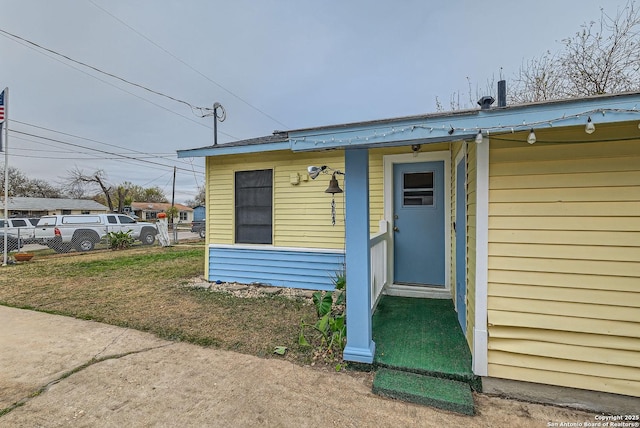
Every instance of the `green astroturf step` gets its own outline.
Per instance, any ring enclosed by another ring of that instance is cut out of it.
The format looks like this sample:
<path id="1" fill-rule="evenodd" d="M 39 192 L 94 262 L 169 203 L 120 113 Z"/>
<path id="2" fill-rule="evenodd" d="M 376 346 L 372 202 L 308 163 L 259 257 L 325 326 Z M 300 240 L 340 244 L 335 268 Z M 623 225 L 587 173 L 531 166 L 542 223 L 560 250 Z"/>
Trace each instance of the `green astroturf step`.
<path id="1" fill-rule="evenodd" d="M 429 406 L 468 415 L 474 415 L 474 403 L 470 386 L 464 382 L 401 371 L 382 368 L 376 372 L 373 384 L 373 392 L 378 395 Z"/>

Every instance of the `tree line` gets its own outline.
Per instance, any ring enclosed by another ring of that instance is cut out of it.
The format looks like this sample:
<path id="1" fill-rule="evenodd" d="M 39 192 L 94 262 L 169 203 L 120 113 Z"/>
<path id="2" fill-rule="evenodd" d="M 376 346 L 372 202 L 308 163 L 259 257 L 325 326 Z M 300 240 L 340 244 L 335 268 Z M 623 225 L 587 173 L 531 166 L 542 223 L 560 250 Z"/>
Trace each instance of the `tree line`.
<path id="1" fill-rule="evenodd" d="M 108 179 L 107 174 L 102 170 L 87 173 L 77 168 L 67 171 L 67 175 L 54 183 L 46 180 L 30 178 L 24 173 L 18 169 L 10 166 L 8 170 L 9 180 L 9 187 L 8 191 L 9 197 L 71 198 L 76 199 L 91 199 L 108 207 L 112 211 L 123 212 L 123 207 L 135 202 L 168 203 L 168 198 L 159 186 L 145 187 L 126 181 L 115 183 Z M 204 205 L 204 188 L 201 188 L 194 200 L 187 201 L 186 205 L 194 207 L 200 205 Z M 4 179 L 0 184 L 0 194 L 4 196 Z M 4 177 L 4 166 L 0 165 L 0 177 Z"/>

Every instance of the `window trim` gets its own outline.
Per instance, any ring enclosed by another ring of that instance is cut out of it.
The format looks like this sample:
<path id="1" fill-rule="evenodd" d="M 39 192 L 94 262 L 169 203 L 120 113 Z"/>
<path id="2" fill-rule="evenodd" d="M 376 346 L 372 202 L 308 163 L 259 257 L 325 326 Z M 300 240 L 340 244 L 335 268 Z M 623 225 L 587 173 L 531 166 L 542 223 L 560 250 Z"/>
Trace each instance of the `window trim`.
<path id="1" fill-rule="evenodd" d="M 402 198 L 403 208 L 416 208 L 416 207 L 429 209 L 437 207 L 436 203 L 437 199 L 437 195 L 435 181 L 435 170 L 425 170 L 427 171 L 411 172 L 403 172 L 402 194 Z M 432 186 L 430 187 L 407 189 L 406 185 L 406 179 L 405 177 L 410 174 L 430 174 L 431 176 Z M 406 204 L 407 192 L 412 192 L 417 192 L 422 191 L 427 192 L 431 192 L 431 203 L 427 204 Z"/>
<path id="2" fill-rule="evenodd" d="M 234 244 L 247 245 L 265 245 L 270 246 L 274 245 L 274 237 L 275 223 L 274 225 L 275 214 L 275 167 L 264 167 L 266 168 L 261 168 L 242 170 L 234 170 L 233 175 L 232 205 L 233 207 L 233 240 Z M 270 171 L 271 175 L 271 195 L 270 206 L 271 210 L 270 239 L 268 243 L 247 242 L 239 241 L 238 238 L 238 214 L 237 193 L 238 189 L 237 184 L 237 178 L 239 173 L 252 172 L 256 172 L 259 171 Z"/>

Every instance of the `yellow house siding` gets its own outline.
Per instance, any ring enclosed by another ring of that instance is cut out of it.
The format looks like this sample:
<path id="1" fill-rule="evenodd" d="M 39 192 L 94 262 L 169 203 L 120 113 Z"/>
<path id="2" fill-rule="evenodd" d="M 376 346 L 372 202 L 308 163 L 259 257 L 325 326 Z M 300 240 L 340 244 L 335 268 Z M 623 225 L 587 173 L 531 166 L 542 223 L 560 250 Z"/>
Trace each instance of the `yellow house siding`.
<path id="1" fill-rule="evenodd" d="M 383 156 L 381 155 L 379 150 L 369 150 L 369 175 L 370 223 L 370 233 L 375 235 L 379 230 L 379 221 L 384 219 L 384 179 Z"/>
<path id="2" fill-rule="evenodd" d="M 332 227 L 330 211 L 331 195 L 323 192 L 328 186 L 330 175 L 321 175 L 315 180 L 302 181 L 309 165 L 327 165 L 335 169 L 344 170 L 344 151 L 331 151 L 307 153 L 294 153 L 287 151 L 278 152 L 207 157 L 208 201 L 216 201 L 208 205 L 207 219 L 209 242 L 215 244 L 234 244 L 234 171 L 260 169 L 274 169 L 274 246 L 282 246 L 343 249 L 344 243 L 344 194 L 336 194 L 336 225 Z M 384 180 L 383 159 L 385 155 L 400 154 L 410 152 L 409 146 L 370 150 L 370 233 L 377 233 L 379 228 L 378 222 L 384 218 Z M 448 150 L 448 144 L 423 145 L 420 151 L 435 151 Z M 291 174 L 297 174 L 301 176 L 299 185 L 291 185 L 290 180 Z M 344 176 L 338 176 L 340 186 L 344 188 Z"/>
<path id="3" fill-rule="evenodd" d="M 488 312 L 489 334 L 489 376 L 640 396 L 640 140 L 617 141 L 604 127 L 598 127 L 603 142 L 528 145 L 518 142 L 491 140 L 490 157 Z M 577 129 L 571 139 L 578 140 L 585 131 Z"/>
<path id="4" fill-rule="evenodd" d="M 476 224 L 477 200 L 476 196 L 477 182 L 477 162 L 476 143 L 467 145 L 467 196 L 466 200 L 467 208 L 467 269 L 466 273 L 467 277 L 467 340 L 471 349 L 474 349 L 473 336 L 475 325 L 476 281 Z"/>
<path id="5" fill-rule="evenodd" d="M 320 175 L 316 180 L 306 179 L 308 165 L 327 165 L 336 169 L 344 170 L 344 156 L 342 151 L 320 152 L 297 154 L 287 151 L 278 152 L 208 157 L 209 192 L 208 196 L 208 216 L 210 242 L 216 244 L 234 244 L 234 172 L 241 171 L 263 169 L 273 169 L 273 198 L 274 203 L 273 226 L 273 246 L 342 249 L 344 245 L 344 205 L 343 194 L 336 194 L 336 226 L 331 225 L 331 195 L 324 192 L 328 186 L 330 175 Z M 298 185 L 291 184 L 291 174 L 300 175 L 300 181 Z M 342 188 L 344 184 L 340 175 L 339 182 Z"/>
<path id="6" fill-rule="evenodd" d="M 223 244 L 233 244 L 234 237 L 233 228 L 233 209 L 234 205 L 233 198 L 233 176 L 232 169 L 222 163 L 223 158 L 215 158 L 209 157 L 207 160 L 207 194 L 206 198 L 207 202 L 207 231 L 210 243 Z"/>

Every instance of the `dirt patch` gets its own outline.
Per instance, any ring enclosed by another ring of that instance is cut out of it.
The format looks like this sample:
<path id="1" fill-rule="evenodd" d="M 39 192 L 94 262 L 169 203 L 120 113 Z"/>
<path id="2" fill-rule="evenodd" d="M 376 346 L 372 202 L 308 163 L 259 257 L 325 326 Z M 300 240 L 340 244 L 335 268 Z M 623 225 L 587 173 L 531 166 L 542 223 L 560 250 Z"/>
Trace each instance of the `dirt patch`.
<path id="1" fill-rule="evenodd" d="M 162 341 L 147 333 L 91 322 L 21 310 L 0 307 L 0 322 L 12 327 L 0 335 L 2 371 L 0 375 L 0 395 L 6 397 L 8 382 L 21 383 L 26 387 L 11 400 L 26 398 L 23 404 L 0 417 L 0 426 L 15 427 L 190 426 L 374 427 L 547 427 L 549 422 L 565 423 L 593 421 L 595 415 L 578 411 L 509 400 L 476 394 L 477 415 L 471 417 L 380 397 L 371 393 L 371 373 L 347 373 L 303 367 L 283 360 L 261 358 L 188 344 Z M 62 377 L 80 364 L 95 360 L 96 356 L 105 358 Z"/>

